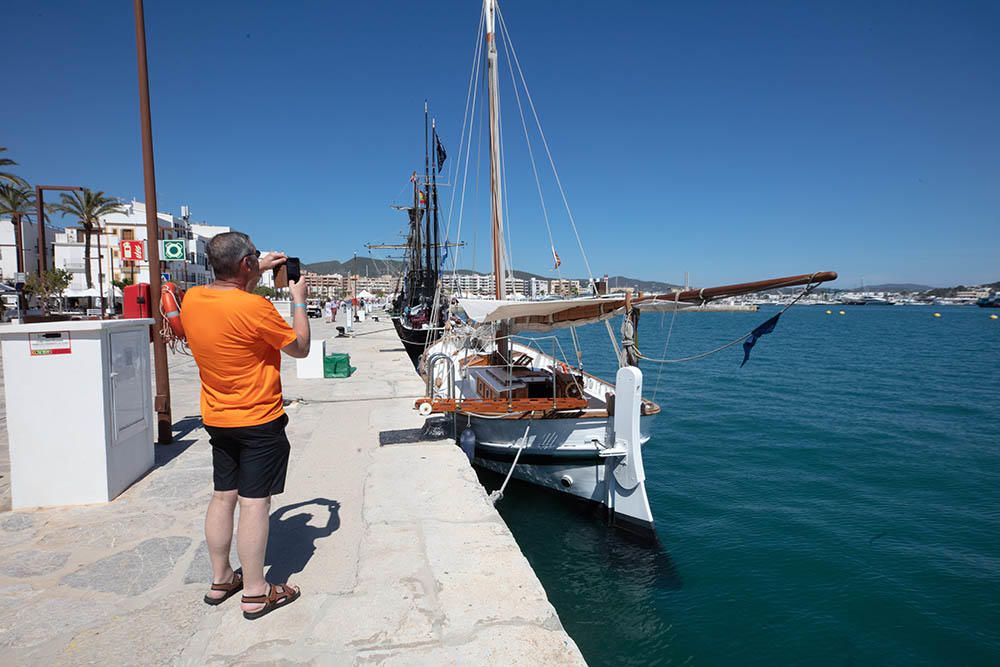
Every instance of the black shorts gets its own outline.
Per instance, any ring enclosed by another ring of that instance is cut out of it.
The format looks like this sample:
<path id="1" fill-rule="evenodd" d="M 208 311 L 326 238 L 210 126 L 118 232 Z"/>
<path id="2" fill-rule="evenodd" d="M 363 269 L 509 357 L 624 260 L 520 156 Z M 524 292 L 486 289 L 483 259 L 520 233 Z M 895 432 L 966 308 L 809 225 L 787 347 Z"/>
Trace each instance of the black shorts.
<path id="1" fill-rule="evenodd" d="M 262 498 L 283 493 L 289 457 L 290 445 L 285 433 L 285 427 L 289 421 L 286 414 L 272 421 L 257 426 L 225 428 L 206 425 L 213 451 L 214 487 L 216 491 L 238 490 L 238 495 L 247 498 Z"/>

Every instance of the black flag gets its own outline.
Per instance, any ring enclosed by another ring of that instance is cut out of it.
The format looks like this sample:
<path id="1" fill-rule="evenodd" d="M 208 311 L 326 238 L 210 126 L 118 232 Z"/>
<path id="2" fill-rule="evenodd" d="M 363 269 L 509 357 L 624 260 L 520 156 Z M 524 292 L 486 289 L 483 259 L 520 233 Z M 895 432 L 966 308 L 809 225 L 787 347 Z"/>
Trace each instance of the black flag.
<path id="1" fill-rule="evenodd" d="M 743 344 L 744 354 L 744 358 L 740 366 L 742 368 L 747 362 L 750 356 L 750 352 L 760 337 L 773 331 L 780 317 L 781 313 L 778 314 L 769 319 L 753 330 Z"/>
<path id="2" fill-rule="evenodd" d="M 436 156 L 436 163 L 437 171 L 439 174 L 447 157 L 447 154 L 435 131 L 434 137 Z"/>

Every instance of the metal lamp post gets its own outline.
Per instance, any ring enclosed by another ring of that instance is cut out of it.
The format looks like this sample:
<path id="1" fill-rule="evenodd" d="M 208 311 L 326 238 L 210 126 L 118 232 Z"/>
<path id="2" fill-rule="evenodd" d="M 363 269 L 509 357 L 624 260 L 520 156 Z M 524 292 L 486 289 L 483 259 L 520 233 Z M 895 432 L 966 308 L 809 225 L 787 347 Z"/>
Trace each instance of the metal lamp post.
<path id="1" fill-rule="evenodd" d="M 159 239 L 150 103 L 143 4 L 142 0 L 134 0 L 142 145 L 143 162 L 149 272 L 151 298 L 158 303 L 161 289 Z M 163 318 L 159 308 L 153 307 L 152 312 L 155 322 L 153 344 L 156 392 L 154 406 L 157 416 L 158 444 L 170 444 L 172 440 L 172 424 L 169 380 L 166 353 L 166 344 L 162 336 Z"/>

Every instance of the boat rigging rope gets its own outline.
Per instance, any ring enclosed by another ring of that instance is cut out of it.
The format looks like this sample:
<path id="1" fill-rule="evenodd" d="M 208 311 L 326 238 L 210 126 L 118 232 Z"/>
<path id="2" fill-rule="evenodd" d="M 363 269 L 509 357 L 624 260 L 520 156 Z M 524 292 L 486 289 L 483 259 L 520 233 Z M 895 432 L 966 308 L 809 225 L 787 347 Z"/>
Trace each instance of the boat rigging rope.
<path id="1" fill-rule="evenodd" d="M 666 358 L 667 352 L 672 335 L 672 332 L 678 310 L 677 305 L 678 301 L 677 297 L 674 298 L 675 306 L 673 310 L 670 324 L 666 338 L 663 351 L 661 355 L 662 358 Z M 656 382 L 654 387 L 653 396 L 653 401 L 655 402 L 658 392 L 660 384 L 661 376 L 664 365 L 662 364 L 658 366 Z M 662 317 L 661 319 L 661 332 L 662 330 Z M 675 293 L 678 297 L 680 292 Z"/>
<path id="2" fill-rule="evenodd" d="M 496 13 L 499 25 L 506 38 L 506 44 L 525 91 L 525 95 L 552 171 L 572 229 L 586 269 L 590 287 L 596 293 L 596 282 L 570 206 L 550 149 L 524 75 L 522 67 L 518 58 L 504 18 L 499 6 L 496 6 Z M 616 355 L 620 357 L 620 351 L 610 323 L 606 328 Z"/>
<path id="3" fill-rule="evenodd" d="M 457 223 L 457 234 L 456 239 L 461 239 L 461 232 L 468 178 L 469 155 L 471 151 L 471 147 L 479 79 L 481 69 L 480 59 L 483 42 L 482 34 L 485 28 L 485 8 L 481 14 L 479 26 L 477 32 L 473 61 L 471 70 L 458 152 L 458 160 L 462 161 L 462 149 L 465 148 L 465 158 L 462 167 L 462 192 L 459 205 Z M 449 207 L 445 238 L 450 238 L 450 233 L 452 217 L 455 211 L 455 197 L 459 189 L 457 185 L 458 177 L 458 168 L 456 164 L 456 186 L 452 191 Z M 461 247 L 457 247 L 452 260 L 453 276 L 457 278 L 458 257 L 461 251 Z M 468 126 L 468 135 L 465 133 Z"/>
<path id="4" fill-rule="evenodd" d="M 641 360 L 661 364 L 680 363 L 697 360 L 710 356 L 744 341 L 753 334 L 753 329 L 739 337 L 727 343 L 709 351 L 687 357 L 672 359 L 658 359 L 645 356 L 636 347 L 636 353 Z M 810 278 L 810 281 L 800 293 L 778 313 L 779 316 L 790 308 L 801 299 L 815 289 L 820 283 L 812 283 Z"/>
<path id="5" fill-rule="evenodd" d="M 534 178 L 550 246 L 555 254 L 555 245 L 554 238 L 542 188 L 529 131 L 527 125 L 518 85 L 512 63 L 512 57 L 506 59 L 516 102 L 529 156 L 529 160 Z M 578 364 L 582 369 L 582 353 L 576 334 L 575 327 L 571 327 L 571 336 Z M 501 20 L 499 31 L 505 47 L 508 52 L 513 52 L 512 42 L 505 26 Z M 555 264 L 555 269 L 560 285 L 564 285 L 560 262 Z"/>
<path id="6" fill-rule="evenodd" d="M 503 493 L 507 485 L 510 480 L 522 452 L 527 446 L 527 439 L 530 428 L 530 422 L 526 427 L 524 434 L 521 441 L 521 445 L 518 449 L 506 478 L 499 490 L 491 492 L 489 496 L 490 501 L 494 505 L 503 498 Z"/>

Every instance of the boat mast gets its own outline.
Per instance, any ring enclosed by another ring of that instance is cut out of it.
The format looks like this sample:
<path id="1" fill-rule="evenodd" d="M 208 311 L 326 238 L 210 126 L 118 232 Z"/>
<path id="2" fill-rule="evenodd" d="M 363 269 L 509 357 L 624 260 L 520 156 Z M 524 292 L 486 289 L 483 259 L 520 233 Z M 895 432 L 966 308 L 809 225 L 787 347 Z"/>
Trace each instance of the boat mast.
<path id="1" fill-rule="evenodd" d="M 438 140 L 436 132 L 436 119 L 431 119 L 432 144 L 431 149 L 435 158 L 434 169 L 431 170 L 431 186 L 432 198 L 428 200 L 428 204 L 432 207 L 433 215 L 433 246 L 434 250 L 433 254 L 434 260 L 433 268 L 436 282 L 437 276 L 441 268 L 441 260 L 439 232 L 438 203 L 438 193 L 436 181 L 436 175 L 439 169 L 438 158 Z"/>
<path id="2" fill-rule="evenodd" d="M 487 59 L 489 118 L 491 205 L 493 260 L 493 270 L 495 282 L 495 298 L 499 300 L 505 297 L 503 246 L 501 182 L 499 116 L 499 79 L 494 22 L 495 0 L 484 0 L 485 22 L 485 34 L 487 49 Z"/>
<path id="3" fill-rule="evenodd" d="M 431 202 L 429 156 L 429 122 L 428 105 L 425 99 L 425 177 L 424 181 L 425 197 L 425 245 L 426 255 L 425 278 L 425 295 L 429 287 L 436 281 L 436 272 L 432 262 L 432 245 L 433 241 L 431 229 L 431 217 L 430 212 Z"/>

